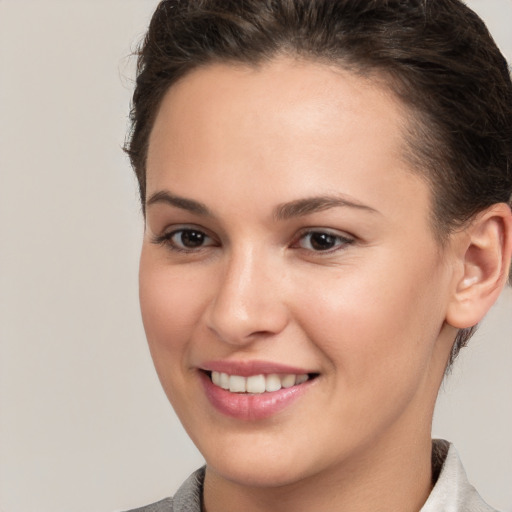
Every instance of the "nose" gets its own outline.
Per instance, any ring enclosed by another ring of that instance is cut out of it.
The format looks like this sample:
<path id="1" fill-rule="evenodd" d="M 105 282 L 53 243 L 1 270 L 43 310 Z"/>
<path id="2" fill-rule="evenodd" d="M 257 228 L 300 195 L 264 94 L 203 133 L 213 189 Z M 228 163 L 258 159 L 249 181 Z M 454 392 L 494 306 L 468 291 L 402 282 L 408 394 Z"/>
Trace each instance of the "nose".
<path id="1" fill-rule="evenodd" d="M 285 284 L 285 276 L 278 272 L 277 265 L 271 263 L 270 259 L 249 249 L 232 255 L 224 261 L 223 271 L 218 275 L 215 293 L 207 308 L 206 315 L 207 327 L 226 343 L 237 345 L 243 345 L 248 344 L 256 340 L 278 334 L 283 331 L 288 322 L 288 308 L 283 299 Z"/>

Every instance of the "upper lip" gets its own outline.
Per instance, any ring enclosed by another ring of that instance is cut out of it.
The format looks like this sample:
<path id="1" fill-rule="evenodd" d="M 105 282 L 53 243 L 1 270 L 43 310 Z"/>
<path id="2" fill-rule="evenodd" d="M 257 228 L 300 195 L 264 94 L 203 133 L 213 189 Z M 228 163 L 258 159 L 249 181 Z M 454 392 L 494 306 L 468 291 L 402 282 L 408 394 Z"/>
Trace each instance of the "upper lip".
<path id="1" fill-rule="evenodd" d="M 319 373 L 307 369 L 295 367 L 279 363 L 273 362 L 255 360 L 247 361 L 214 360 L 202 363 L 199 367 L 201 370 L 210 372 L 213 371 L 246 377 L 263 374 L 295 374 L 297 375 L 313 373 Z"/>

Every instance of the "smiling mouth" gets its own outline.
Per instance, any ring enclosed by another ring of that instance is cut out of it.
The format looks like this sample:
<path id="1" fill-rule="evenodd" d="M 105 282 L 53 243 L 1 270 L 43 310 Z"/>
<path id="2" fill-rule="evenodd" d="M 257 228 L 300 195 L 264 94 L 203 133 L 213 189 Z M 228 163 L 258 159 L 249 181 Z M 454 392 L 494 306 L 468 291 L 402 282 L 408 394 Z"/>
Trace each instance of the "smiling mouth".
<path id="1" fill-rule="evenodd" d="M 260 394 L 274 392 L 302 384 L 312 379 L 316 378 L 319 374 L 259 374 L 246 377 L 237 375 L 231 375 L 223 372 L 213 371 L 207 373 L 214 385 L 232 393 Z"/>

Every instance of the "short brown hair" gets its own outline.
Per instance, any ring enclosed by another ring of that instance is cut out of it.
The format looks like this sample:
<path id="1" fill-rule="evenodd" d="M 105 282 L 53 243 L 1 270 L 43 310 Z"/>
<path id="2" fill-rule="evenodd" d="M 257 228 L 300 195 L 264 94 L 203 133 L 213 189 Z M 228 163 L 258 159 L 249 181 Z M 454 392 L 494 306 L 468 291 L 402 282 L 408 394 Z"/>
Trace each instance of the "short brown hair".
<path id="1" fill-rule="evenodd" d="M 440 241 L 454 229 L 463 225 L 477 213 L 496 203 L 512 203 L 512 85 L 508 66 L 482 20 L 460 0 L 163 0 L 157 7 L 138 55 L 138 72 L 131 113 L 132 128 L 125 147 L 137 176 L 143 208 L 146 194 L 146 164 L 149 136 L 163 96 L 171 85 L 193 69 L 215 62 L 230 62 L 257 65 L 283 54 L 337 65 L 358 73 L 383 77 L 388 86 L 406 106 L 409 113 L 408 155 L 414 168 L 426 179 L 432 191 L 432 214 L 434 230 Z M 459 330 L 452 354 L 452 360 L 474 332 L 474 328 Z"/>

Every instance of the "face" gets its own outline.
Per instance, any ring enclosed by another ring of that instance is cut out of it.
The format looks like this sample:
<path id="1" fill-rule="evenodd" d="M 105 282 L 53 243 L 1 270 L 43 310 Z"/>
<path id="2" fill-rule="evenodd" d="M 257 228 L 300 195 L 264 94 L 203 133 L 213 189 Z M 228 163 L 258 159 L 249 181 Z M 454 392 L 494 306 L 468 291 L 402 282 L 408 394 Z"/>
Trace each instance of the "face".
<path id="1" fill-rule="evenodd" d="M 147 167 L 146 228 L 140 266 L 140 297 L 144 324 L 152 356 L 163 388 L 187 431 L 217 475 L 232 481 L 261 486 L 275 486 L 296 482 L 377 457 L 422 435 L 428 437 L 433 406 L 454 332 L 444 323 L 451 277 L 449 256 L 437 246 L 429 221 L 429 187 L 407 167 L 402 133 L 406 122 L 399 104 L 384 88 L 364 78 L 318 64 L 280 59 L 256 69 L 217 64 L 192 72 L 169 90 L 160 108 L 150 139 Z"/>

